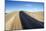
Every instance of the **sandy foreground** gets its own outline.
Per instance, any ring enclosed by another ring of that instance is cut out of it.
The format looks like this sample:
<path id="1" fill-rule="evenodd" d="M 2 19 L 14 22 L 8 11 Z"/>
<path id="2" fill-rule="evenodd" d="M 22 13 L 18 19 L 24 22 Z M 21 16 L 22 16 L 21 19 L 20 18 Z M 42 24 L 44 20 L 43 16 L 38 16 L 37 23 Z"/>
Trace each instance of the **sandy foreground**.
<path id="1" fill-rule="evenodd" d="M 19 12 L 13 12 L 6 15 L 6 21 L 5 19 L 6 23 L 6 27 L 5 30 L 18 30 L 23 29 L 22 26 L 19 16 Z M 26 12 L 29 16 L 31 16 L 36 19 L 42 22 L 44 22 L 43 17 L 43 13 L 42 12 L 38 13 L 37 11 L 36 13 L 28 12 L 30 13 Z"/>
<path id="2" fill-rule="evenodd" d="M 7 15 L 6 16 L 6 30 L 13 30 L 18 29 L 22 29 L 22 27 L 19 16 L 19 12 L 17 12 L 13 13 L 15 12 L 11 13 Z"/>

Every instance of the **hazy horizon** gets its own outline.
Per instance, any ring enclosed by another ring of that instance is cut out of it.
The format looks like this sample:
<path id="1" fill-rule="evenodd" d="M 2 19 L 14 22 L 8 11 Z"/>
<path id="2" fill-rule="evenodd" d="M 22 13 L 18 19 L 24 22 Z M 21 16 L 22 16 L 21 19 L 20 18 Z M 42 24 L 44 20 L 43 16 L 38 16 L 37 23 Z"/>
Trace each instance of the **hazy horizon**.
<path id="1" fill-rule="evenodd" d="M 32 2 L 20 1 L 16 1 L 6 0 L 6 11 L 7 13 L 10 12 L 23 10 L 24 11 L 28 11 L 31 12 L 29 11 L 34 12 L 43 11 L 44 7 L 44 3 L 40 2 Z"/>

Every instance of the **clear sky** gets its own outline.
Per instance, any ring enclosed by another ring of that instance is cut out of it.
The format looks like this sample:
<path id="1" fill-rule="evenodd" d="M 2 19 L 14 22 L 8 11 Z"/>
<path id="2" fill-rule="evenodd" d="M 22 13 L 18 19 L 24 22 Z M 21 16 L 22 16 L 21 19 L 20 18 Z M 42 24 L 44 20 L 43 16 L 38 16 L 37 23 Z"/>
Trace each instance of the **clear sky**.
<path id="1" fill-rule="evenodd" d="M 11 1 L 6 0 L 6 5 L 5 3 L 6 9 L 7 14 L 8 12 L 17 11 L 23 10 L 24 11 L 29 11 L 34 12 L 39 11 L 43 11 L 44 3 L 38 2 L 32 2 L 20 1 L 13 1 L 9 0 Z"/>

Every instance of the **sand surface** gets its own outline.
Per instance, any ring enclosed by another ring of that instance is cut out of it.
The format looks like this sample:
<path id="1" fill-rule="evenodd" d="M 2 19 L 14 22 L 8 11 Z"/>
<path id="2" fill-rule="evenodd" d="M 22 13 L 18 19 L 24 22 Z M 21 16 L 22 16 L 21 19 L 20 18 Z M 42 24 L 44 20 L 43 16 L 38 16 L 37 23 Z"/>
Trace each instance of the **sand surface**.
<path id="1" fill-rule="evenodd" d="M 17 11 L 18 12 L 13 12 L 8 14 L 5 16 L 6 18 L 5 22 L 6 20 L 6 30 L 14 30 L 19 29 L 17 30 L 23 29 L 22 26 L 19 16 L 19 12 Z M 43 17 L 43 12 L 24 12 L 26 13 L 30 16 L 42 22 L 44 22 Z"/>

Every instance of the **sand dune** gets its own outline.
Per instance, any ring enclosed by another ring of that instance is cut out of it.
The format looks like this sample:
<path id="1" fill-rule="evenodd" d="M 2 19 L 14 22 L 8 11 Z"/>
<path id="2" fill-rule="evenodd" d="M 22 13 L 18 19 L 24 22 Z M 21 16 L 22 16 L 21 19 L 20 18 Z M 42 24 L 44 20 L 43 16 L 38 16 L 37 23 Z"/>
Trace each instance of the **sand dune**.
<path id="1" fill-rule="evenodd" d="M 23 29 L 22 26 L 19 16 L 19 11 L 15 12 L 12 12 L 6 15 L 6 21 L 5 19 L 6 23 L 6 30 L 14 30 L 19 29 Z M 44 22 L 43 19 L 43 12 L 24 12 L 26 13 L 30 16 L 31 16 L 36 19 L 42 22 Z"/>

